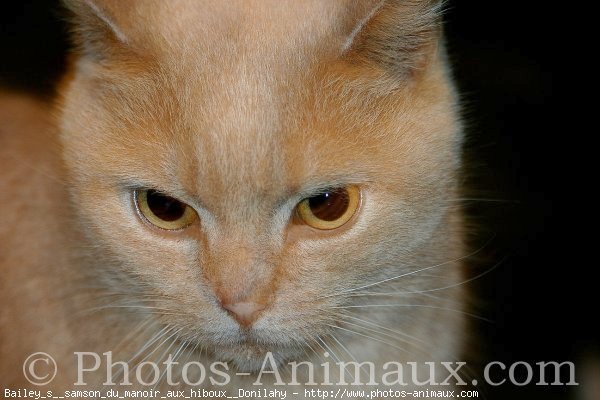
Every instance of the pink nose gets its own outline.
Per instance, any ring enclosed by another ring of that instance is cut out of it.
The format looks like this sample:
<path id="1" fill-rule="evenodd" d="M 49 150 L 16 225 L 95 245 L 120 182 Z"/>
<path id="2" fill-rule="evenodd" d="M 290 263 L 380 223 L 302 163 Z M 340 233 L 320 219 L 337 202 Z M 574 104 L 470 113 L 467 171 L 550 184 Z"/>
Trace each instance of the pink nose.
<path id="1" fill-rule="evenodd" d="M 252 302 L 239 302 L 232 304 L 222 304 L 222 307 L 229 312 L 229 313 L 241 326 L 246 328 L 251 326 L 255 322 L 258 317 L 260 313 L 265 307 L 264 305 Z"/>

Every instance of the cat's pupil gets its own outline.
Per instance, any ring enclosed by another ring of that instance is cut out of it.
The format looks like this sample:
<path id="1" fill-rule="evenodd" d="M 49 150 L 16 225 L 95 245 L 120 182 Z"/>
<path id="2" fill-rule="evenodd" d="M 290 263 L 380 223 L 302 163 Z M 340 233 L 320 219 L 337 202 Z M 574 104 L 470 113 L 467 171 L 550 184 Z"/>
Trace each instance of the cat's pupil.
<path id="1" fill-rule="evenodd" d="M 308 199 L 311 211 L 315 217 L 325 221 L 334 221 L 342 217 L 348 208 L 349 204 L 349 196 L 345 188 L 342 188 L 334 190 L 328 191 Z"/>
<path id="2" fill-rule="evenodd" d="M 149 208 L 155 216 L 165 221 L 175 221 L 183 217 L 186 210 L 187 205 L 169 196 L 160 193 L 155 190 L 147 190 L 147 203 Z"/>

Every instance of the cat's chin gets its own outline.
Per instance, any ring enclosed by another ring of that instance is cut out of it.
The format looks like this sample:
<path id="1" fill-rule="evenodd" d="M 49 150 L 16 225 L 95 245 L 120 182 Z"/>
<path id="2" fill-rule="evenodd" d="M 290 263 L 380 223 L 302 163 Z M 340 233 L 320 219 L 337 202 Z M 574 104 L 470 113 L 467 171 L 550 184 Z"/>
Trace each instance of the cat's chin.
<path id="1" fill-rule="evenodd" d="M 254 343 L 247 342 L 241 344 L 225 347 L 218 346 L 213 349 L 213 355 L 220 360 L 231 364 L 240 372 L 256 372 L 262 370 L 271 370 L 274 364 L 279 366 L 296 358 L 300 355 L 300 351 L 294 348 L 276 347 Z"/>

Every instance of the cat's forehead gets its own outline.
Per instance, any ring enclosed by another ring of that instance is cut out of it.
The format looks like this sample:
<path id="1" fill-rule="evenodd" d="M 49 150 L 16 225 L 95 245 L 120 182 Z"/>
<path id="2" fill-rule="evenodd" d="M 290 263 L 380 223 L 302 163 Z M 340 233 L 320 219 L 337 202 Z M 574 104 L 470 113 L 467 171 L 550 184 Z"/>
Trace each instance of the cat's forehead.
<path id="1" fill-rule="evenodd" d="M 148 159 L 143 164 L 153 169 L 163 169 L 161 175 L 182 186 L 186 192 L 202 194 L 202 198 L 214 206 L 227 199 L 252 205 L 252 198 L 270 197 L 275 201 L 303 189 L 336 185 L 340 181 L 358 179 L 375 150 L 370 132 L 375 126 L 353 129 L 350 116 L 343 119 L 325 103 L 331 100 L 328 93 L 322 89 L 323 82 L 308 71 L 297 70 L 290 76 L 289 69 L 277 73 L 269 69 L 269 64 L 263 61 L 250 69 L 242 63 L 235 63 L 220 69 L 211 68 L 209 74 L 197 70 L 181 75 L 168 68 L 166 73 L 149 72 L 147 85 L 137 86 L 145 90 L 128 92 L 118 100 L 136 111 L 134 132 L 108 132 L 118 141 L 134 135 L 139 137 L 143 150 L 132 155 L 132 159 Z"/>
<path id="2" fill-rule="evenodd" d="M 247 56 L 276 51 L 283 57 L 288 51 L 298 53 L 304 47 L 332 47 L 341 48 L 346 34 L 350 34 L 359 14 L 372 5 L 367 2 L 358 6 L 346 1 L 329 1 L 309 0 L 305 1 L 267 0 L 232 1 L 204 0 L 180 0 L 176 1 L 152 1 L 115 3 L 115 27 L 126 41 L 164 55 L 185 57 L 218 55 L 222 58 Z"/>

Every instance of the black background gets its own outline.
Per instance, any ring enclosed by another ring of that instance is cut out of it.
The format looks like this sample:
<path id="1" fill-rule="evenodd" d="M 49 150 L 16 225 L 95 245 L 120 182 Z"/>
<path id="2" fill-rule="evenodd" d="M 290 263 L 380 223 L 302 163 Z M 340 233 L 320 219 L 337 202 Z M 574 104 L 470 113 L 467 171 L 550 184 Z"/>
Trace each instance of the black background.
<path id="1" fill-rule="evenodd" d="M 560 131 L 565 113 L 556 106 L 555 70 L 558 56 L 565 51 L 557 34 L 557 12 L 540 2 L 503 2 L 456 0 L 447 2 L 446 24 L 447 42 L 457 81 L 462 95 L 468 136 L 466 157 L 469 163 L 468 183 L 473 189 L 472 197 L 495 201 L 472 201 L 467 203 L 469 215 L 477 227 L 471 238 L 475 246 L 488 243 L 481 252 L 479 265 L 473 267 L 473 276 L 487 270 L 500 260 L 498 267 L 469 285 L 475 290 L 477 301 L 476 312 L 493 322 L 474 322 L 473 329 L 482 340 L 480 344 L 473 343 L 472 351 L 483 364 L 491 360 L 501 361 L 508 365 L 515 361 L 574 361 L 580 370 L 582 358 L 597 348 L 598 328 L 591 326 L 597 317 L 596 304 L 585 288 L 595 263 L 584 259 L 585 249 L 591 240 L 584 240 L 581 228 L 586 222 L 587 213 L 576 205 L 579 194 L 574 181 L 577 154 L 571 153 L 577 132 Z M 56 3 L 41 0 L 4 3 L 0 15 L 0 84 L 50 97 L 57 79 L 65 68 L 66 30 Z M 531 384 L 524 387 L 510 385 L 482 389 L 486 399 L 558 399 L 575 398 L 575 389 L 562 387 L 541 387 Z"/>

